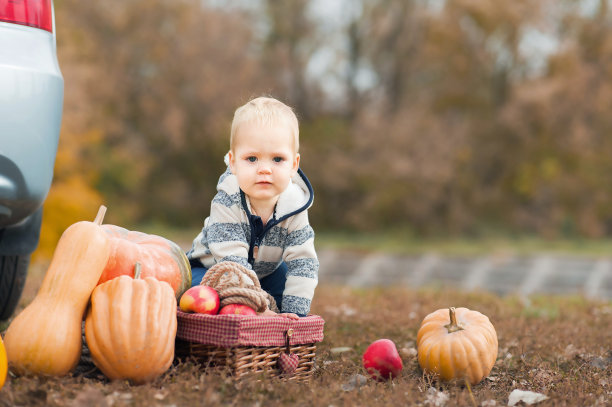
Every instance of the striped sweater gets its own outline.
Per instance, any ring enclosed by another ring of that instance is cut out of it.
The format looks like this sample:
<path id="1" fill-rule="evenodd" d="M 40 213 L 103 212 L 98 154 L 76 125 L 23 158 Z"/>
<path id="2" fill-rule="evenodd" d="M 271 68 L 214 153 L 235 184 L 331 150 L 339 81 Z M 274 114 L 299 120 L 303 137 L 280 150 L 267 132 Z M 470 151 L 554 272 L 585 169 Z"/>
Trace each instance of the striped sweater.
<path id="1" fill-rule="evenodd" d="M 217 187 L 217 192 L 211 204 L 210 216 L 205 219 L 203 229 L 194 240 L 192 247 L 186 255 L 191 259 L 199 259 L 204 266 L 208 268 L 221 261 L 233 261 L 253 270 L 260 279 L 273 273 L 283 260 L 288 267 L 287 278 L 282 300 L 282 304 L 278 304 L 282 312 L 289 312 L 304 315 L 308 314 L 318 279 L 319 264 L 314 246 L 314 232 L 309 223 L 307 210 L 312 204 L 314 195 L 311 185 L 300 168 L 287 187 L 279 197 L 273 216 L 264 227 L 262 220 L 259 216 L 252 214 L 249 199 L 239 187 L 237 179 L 228 168 L 220 177 Z"/>

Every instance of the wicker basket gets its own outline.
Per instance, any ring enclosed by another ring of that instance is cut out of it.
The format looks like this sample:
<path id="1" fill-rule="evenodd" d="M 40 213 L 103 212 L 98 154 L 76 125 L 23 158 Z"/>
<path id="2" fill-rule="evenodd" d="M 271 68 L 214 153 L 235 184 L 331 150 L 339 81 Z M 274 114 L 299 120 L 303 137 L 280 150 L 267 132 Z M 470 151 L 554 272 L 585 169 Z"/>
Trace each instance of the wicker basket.
<path id="1" fill-rule="evenodd" d="M 200 364 L 205 369 L 224 369 L 237 378 L 255 374 L 259 374 L 291 381 L 309 381 L 315 366 L 316 342 L 322 341 L 324 320 L 314 315 L 295 321 L 280 317 L 273 317 L 226 315 L 214 315 L 190 314 L 178 311 L 178 322 L 175 352 L 176 358 L 181 359 L 191 358 Z M 288 354 L 297 361 L 297 367 L 289 373 L 278 360 Z"/>
<path id="2" fill-rule="evenodd" d="M 177 358 L 192 357 L 205 368 L 223 368 L 228 369 L 230 373 L 238 378 L 250 374 L 264 373 L 268 376 L 288 380 L 309 381 L 314 368 L 316 347 L 314 344 L 291 347 L 292 354 L 297 354 L 299 358 L 298 366 L 293 375 L 284 375 L 277 366 L 278 357 L 284 351 L 284 347 L 240 347 L 230 348 L 200 344 L 177 340 L 175 351 Z"/>

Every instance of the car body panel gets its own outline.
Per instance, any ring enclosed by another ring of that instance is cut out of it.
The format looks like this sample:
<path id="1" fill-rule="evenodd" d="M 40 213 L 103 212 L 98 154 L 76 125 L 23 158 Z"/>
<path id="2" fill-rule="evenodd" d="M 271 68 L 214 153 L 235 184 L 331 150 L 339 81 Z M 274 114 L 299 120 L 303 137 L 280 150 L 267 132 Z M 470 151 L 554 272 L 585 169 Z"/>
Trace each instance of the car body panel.
<path id="1" fill-rule="evenodd" d="M 59 138 L 63 105 L 64 81 L 57 61 L 55 36 L 47 31 L 26 26 L 0 22 L 0 229 L 24 222 L 41 207 L 50 189 Z"/>

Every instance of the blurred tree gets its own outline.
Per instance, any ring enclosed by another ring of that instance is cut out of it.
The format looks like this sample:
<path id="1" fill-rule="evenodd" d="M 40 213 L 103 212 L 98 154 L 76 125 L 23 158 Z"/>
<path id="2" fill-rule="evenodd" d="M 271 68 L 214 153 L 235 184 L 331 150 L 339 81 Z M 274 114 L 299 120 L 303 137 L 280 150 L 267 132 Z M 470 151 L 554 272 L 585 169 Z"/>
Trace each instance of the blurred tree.
<path id="1" fill-rule="evenodd" d="M 446 1 L 441 9 L 432 8 L 419 1 L 379 0 L 363 0 L 361 11 L 346 27 L 353 73 L 366 66 L 374 72 L 376 83 L 369 91 L 348 90 L 350 95 L 358 97 L 358 102 L 352 101 L 351 110 L 360 112 L 351 122 L 352 142 L 340 170 L 346 186 L 361 195 L 363 199 L 347 199 L 348 208 L 339 222 L 357 227 L 377 228 L 400 224 L 410 225 L 422 233 L 445 231 L 465 232 L 474 229 L 483 208 L 491 205 L 489 196 L 496 196 L 495 167 L 483 169 L 487 159 L 480 161 L 479 152 L 489 144 L 499 145 L 494 136 L 499 126 L 496 121 L 497 112 L 508 102 L 511 74 L 519 81 L 525 66 L 518 49 L 521 31 L 539 16 L 539 2 L 531 0 L 495 4 L 485 1 Z M 346 87 L 358 87 L 354 75 L 349 74 Z M 500 213 L 493 211 L 493 219 Z"/>
<path id="2" fill-rule="evenodd" d="M 543 76 L 518 85 L 514 103 L 504 111 L 504 125 L 522 147 L 522 154 L 507 171 L 506 196 L 514 210 L 513 220 L 520 229 L 551 236 L 578 234 L 591 237 L 598 237 L 612 234 L 612 181 L 608 175 L 612 169 L 612 162 L 609 158 L 612 154 L 612 120 L 607 113 L 612 107 L 612 16 L 607 1 L 600 1 L 592 13 L 583 13 L 581 2 L 567 2 L 569 7 L 558 27 L 562 46 L 550 60 L 547 71 Z"/>
<path id="3" fill-rule="evenodd" d="M 262 12 L 262 19 L 265 23 L 265 34 L 263 38 L 261 61 L 264 72 L 268 73 L 268 82 L 271 90 L 297 111 L 301 119 L 310 120 L 316 112 L 320 97 L 317 82 L 309 81 L 306 75 L 306 68 L 313 53 L 321 44 L 317 42 L 317 38 L 314 23 L 309 17 L 308 7 L 310 2 L 306 0 L 283 1 L 265 0 Z"/>
<path id="4" fill-rule="evenodd" d="M 46 199 L 43 209 L 43 216 L 39 246 L 32 256 L 33 260 L 43 260 L 51 257 L 59 240 L 65 229 L 74 223 L 85 220 L 93 221 L 99 207 L 102 203 L 102 197 L 98 191 L 91 186 L 96 184 L 98 174 L 97 169 L 88 165 L 88 160 L 93 148 L 101 142 L 100 132 L 93 131 L 82 134 L 75 134 L 64 131 L 61 138 L 56 159 L 53 184 Z"/>
<path id="5" fill-rule="evenodd" d="M 60 46 L 62 65 L 74 65 L 93 73 L 85 76 L 82 71 L 66 79 L 89 95 L 86 127 L 100 126 L 105 143 L 98 153 L 95 162 L 101 173 L 97 186 L 108 201 L 120 207 L 122 212 L 109 210 L 109 218 L 118 222 L 137 223 L 153 219 L 180 224 L 191 222 L 196 215 L 208 210 L 217 179 L 224 167 L 222 159 L 229 145 L 228 129 L 233 109 L 250 95 L 250 89 L 257 76 L 257 67 L 250 58 L 251 30 L 245 14 L 201 7 L 198 0 L 157 1 L 153 8 L 150 1 L 134 0 L 111 4 L 103 2 L 89 4 L 74 0 L 64 0 L 58 12 Z M 67 42 L 79 44 L 69 51 L 64 48 Z M 71 98 L 65 104 L 76 103 Z"/>
<path id="6" fill-rule="evenodd" d="M 608 2 L 520 0 L 454 0 L 427 2 L 420 0 L 360 0 L 343 2 L 336 18 L 313 12 L 313 7 L 326 7 L 328 3 L 307 1 L 219 2 L 192 0 L 130 0 L 117 3 L 64 0 L 56 2 L 60 62 L 67 83 L 62 139 L 73 144 L 79 160 L 65 162 L 74 175 L 88 165 L 93 175 L 80 177 L 83 186 L 95 187 L 109 206 L 109 222 L 136 225 L 154 221 L 198 228 L 208 211 L 218 177 L 225 167 L 222 158 L 228 147 L 229 127 L 234 109 L 252 97 L 268 93 L 294 106 L 301 120 L 301 163 L 315 187 L 317 199 L 310 215 L 315 227 L 360 229 L 409 228 L 421 234 L 473 234 L 491 228 L 555 235 L 566 233 L 594 236 L 612 235 L 610 181 L 606 178 L 611 150 L 609 109 L 612 102 L 610 61 L 612 51 Z M 524 45 L 538 41 L 533 32 L 544 32 L 560 45 L 537 57 L 541 71 L 532 70 L 534 62 L 524 51 Z"/>

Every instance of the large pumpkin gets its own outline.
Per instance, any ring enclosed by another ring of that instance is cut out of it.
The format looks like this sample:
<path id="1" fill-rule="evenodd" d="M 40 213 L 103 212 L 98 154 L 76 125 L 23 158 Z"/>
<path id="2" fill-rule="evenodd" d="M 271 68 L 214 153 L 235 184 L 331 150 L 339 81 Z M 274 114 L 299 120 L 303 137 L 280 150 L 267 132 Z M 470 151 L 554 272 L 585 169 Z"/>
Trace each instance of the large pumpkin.
<path id="1" fill-rule="evenodd" d="M 10 324 L 4 339 L 10 369 L 19 374 L 30 373 L 48 375 L 64 375 L 77 365 L 80 358 L 82 343 L 82 319 L 91 294 L 97 283 L 110 255 L 111 247 L 109 236 L 100 228 L 106 209 L 103 205 L 94 222 L 77 222 L 66 229 L 59 240 L 52 259 L 39 291 L 34 299 Z"/>
<path id="2" fill-rule="evenodd" d="M 132 276 L 135 263 L 140 263 L 142 268 L 142 278 L 153 277 L 166 282 L 171 286 L 177 299 L 191 286 L 191 269 L 186 255 L 175 243 L 160 236 L 135 231 L 131 231 L 115 225 L 103 225 L 102 229 L 106 232 L 111 241 L 112 253 L 106 266 L 99 280 L 99 284 L 110 280 L 121 275 Z"/>
<path id="3" fill-rule="evenodd" d="M 128 379 L 136 383 L 144 383 L 152 380 L 167 370 L 173 361 L 175 337 L 177 326 L 177 312 L 175 295 L 169 284 L 151 277 L 140 279 L 138 270 L 135 277 L 121 276 L 97 286 L 91 295 L 91 305 L 88 310 L 85 325 L 86 340 L 93 360 L 97 367 L 110 379 Z"/>
<path id="4" fill-rule="evenodd" d="M 453 379 L 467 380 L 472 384 L 478 383 L 489 374 L 496 360 L 498 349 L 498 342 L 496 332 L 488 317 L 478 312 L 463 308 L 451 308 L 438 310 L 426 316 L 423 321 L 417 334 L 417 343 L 418 361 L 423 371 L 433 373 L 446 382 Z"/>

